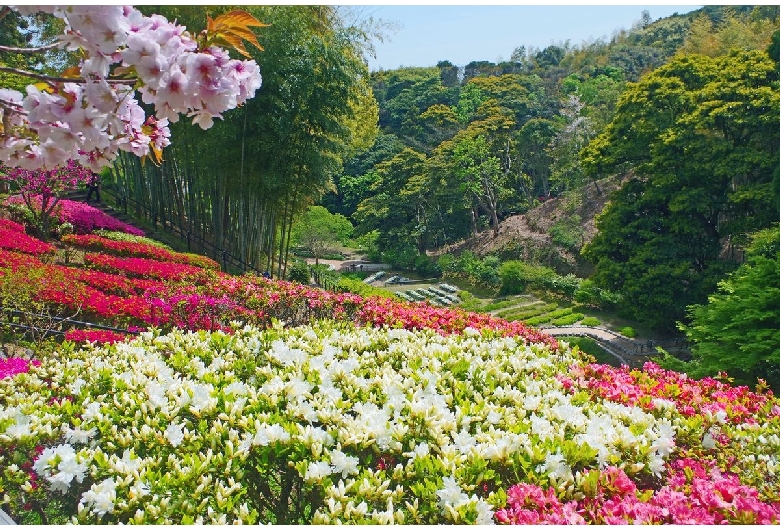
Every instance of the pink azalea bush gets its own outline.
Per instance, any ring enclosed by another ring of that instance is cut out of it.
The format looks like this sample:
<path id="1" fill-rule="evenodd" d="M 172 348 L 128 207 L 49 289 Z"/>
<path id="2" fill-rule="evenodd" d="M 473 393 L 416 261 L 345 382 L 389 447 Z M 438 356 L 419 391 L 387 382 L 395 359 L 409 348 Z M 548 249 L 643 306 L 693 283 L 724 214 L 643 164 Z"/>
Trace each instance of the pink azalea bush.
<path id="1" fill-rule="evenodd" d="M 586 389 L 595 395 L 620 403 L 637 405 L 650 411 L 665 407 L 671 400 L 679 413 L 685 416 L 708 415 L 712 417 L 722 413 L 732 422 L 755 423 L 757 414 L 771 398 L 771 392 L 765 394 L 752 392 L 745 386 L 732 386 L 710 377 L 697 380 L 691 379 L 685 374 L 663 369 L 655 363 L 649 362 L 644 364 L 642 371 L 625 367 L 617 368 L 607 365 L 589 364 L 573 368 L 569 374 L 560 376 L 560 381 L 569 389 Z"/>
<path id="2" fill-rule="evenodd" d="M 143 231 L 133 226 L 120 221 L 100 210 L 82 202 L 60 199 L 52 213 L 53 218 L 59 223 L 67 222 L 73 225 L 75 232 L 79 234 L 88 234 L 95 230 L 102 229 L 125 232 L 136 235 L 144 235 Z M 5 206 L 26 206 L 23 199 L 18 196 L 11 196 L 5 200 Z M 41 196 L 36 196 L 31 199 L 32 211 L 40 211 L 41 205 Z"/>
<path id="3" fill-rule="evenodd" d="M 134 277 L 167 280 L 182 280 L 186 278 L 190 281 L 198 282 L 197 278 L 205 272 L 202 268 L 184 264 L 163 262 L 145 258 L 121 258 L 105 254 L 93 253 L 87 253 L 84 257 L 85 264 L 100 270 L 115 272 L 122 272 Z"/>
<path id="4" fill-rule="evenodd" d="M 50 170 L 40 169 L 30 170 L 18 168 L 5 168 L 0 165 L 0 181 L 5 181 L 11 184 L 12 188 L 19 193 L 10 204 L 26 205 L 26 212 L 32 219 L 33 224 L 40 229 L 44 238 L 48 237 L 50 228 L 50 221 L 61 201 L 62 194 L 77 187 L 91 179 L 92 172 L 75 161 L 71 159 Z"/>
<path id="5" fill-rule="evenodd" d="M 207 257 L 194 254 L 175 252 L 150 244 L 128 241 L 116 241 L 93 234 L 75 235 L 63 236 L 62 242 L 72 245 L 104 253 L 114 254 L 119 256 L 148 258 L 160 261 L 181 263 L 212 270 L 220 270 L 220 265 L 216 262 Z"/>
<path id="6" fill-rule="evenodd" d="M 9 378 L 21 373 L 27 373 L 31 364 L 34 366 L 39 366 L 41 361 L 33 360 L 32 361 L 16 357 L 12 357 L 7 359 L 0 359 L 0 379 Z"/>
<path id="7" fill-rule="evenodd" d="M 780 503 L 761 502 L 756 488 L 742 485 L 738 476 L 722 472 L 716 467 L 710 467 L 708 462 L 688 459 L 678 459 L 672 463 L 665 485 L 657 490 L 640 490 L 621 468 L 611 466 L 602 471 L 594 470 L 583 474 L 582 480 L 585 484 L 586 496 L 582 499 L 562 502 L 552 487 L 544 489 L 534 484 L 519 483 L 507 489 L 507 506 L 495 513 L 496 522 L 506 524 L 600 524 L 617 525 L 640 524 L 712 525 L 719 524 L 777 524 L 780 520 Z"/>
<path id="8" fill-rule="evenodd" d="M 65 333 L 65 339 L 71 341 L 71 342 L 82 343 L 88 342 L 102 344 L 112 344 L 123 341 L 130 336 L 127 334 L 119 333 L 108 330 L 91 330 L 71 329 Z"/>

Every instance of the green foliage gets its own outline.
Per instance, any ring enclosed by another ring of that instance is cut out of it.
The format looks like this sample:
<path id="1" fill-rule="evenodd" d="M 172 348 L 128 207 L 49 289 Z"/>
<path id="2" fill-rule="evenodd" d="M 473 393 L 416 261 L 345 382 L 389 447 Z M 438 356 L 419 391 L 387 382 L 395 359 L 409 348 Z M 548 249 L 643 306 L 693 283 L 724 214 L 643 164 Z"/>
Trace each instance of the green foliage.
<path id="1" fill-rule="evenodd" d="M 583 319 L 586 316 L 582 313 L 572 313 L 559 318 L 552 319 L 551 324 L 555 326 L 567 326 L 575 323 Z"/>
<path id="2" fill-rule="evenodd" d="M 545 314 L 558 309 L 558 304 L 553 302 L 547 303 L 543 303 L 534 304 L 526 307 L 514 308 L 498 312 L 496 315 L 507 320 L 525 320 Z"/>
<path id="3" fill-rule="evenodd" d="M 66 311 L 57 305 L 44 302 L 40 292 L 48 290 L 55 291 L 64 281 L 65 273 L 52 268 L 29 268 L 16 270 L 0 268 L 0 330 L 9 341 L 21 345 L 31 345 L 37 349 L 41 349 L 55 335 L 51 332 L 61 330 L 62 324 L 59 319 L 75 317 L 81 311 Z M 79 293 L 67 293 L 75 298 L 79 296 Z"/>
<path id="4" fill-rule="evenodd" d="M 112 231 L 100 229 L 92 232 L 93 234 L 116 241 L 122 241 L 145 244 L 155 246 L 167 250 L 173 250 L 172 248 L 164 243 L 148 237 L 134 235 L 123 232 Z"/>
<path id="5" fill-rule="evenodd" d="M 597 318 L 595 317 L 584 317 L 580 323 L 581 325 L 591 327 L 596 327 L 601 325 L 601 321 Z"/>
<path id="6" fill-rule="evenodd" d="M 321 206 L 312 206 L 298 218 L 292 228 L 292 238 L 295 243 L 303 246 L 309 250 L 314 258 L 318 260 L 325 257 L 328 252 L 332 252 L 332 247 L 337 243 L 347 243 L 352 234 L 353 227 L 349 220 L 341 214 L 332 214 L 325 208 Z"/>
<path id="7" fill-rule="evenodd" d="M 613 309 L 619 305 L 621 301 L 621 297 L 619 294 L 597 287 L 591 279 L 583 279 L 580 283 L 574 294 L 573 300 L 578 303 L 590 308 L 609 310 Z"/>
<path id="8" fill-rule="evenodd" d="M 584 231 L 581 225 L 581 219 L 579 215 L 574 215 L 560 220 L 553 224 L 549 232 L 552 242 L 557 245 L 571 251 L 579 251 L 583 243 L 583 239 Z"/>
<path id="9" fill-rule="evenodd" d="M 676 322 L 685 318 L 687 305 L 703 303 L 725 273 L 734 269 L 737 263 L 721 258 L 722 242 L 728 240 L 734 245 L 744 244 L 747 234 L 768 225 L 779 217 L 768 188 L 780 159 L 776 147 L 780 141 L 780 87 L 774 62 L 761 50 L 713 58 L 681 55 L 628 88 L 619 102 L 615 120 L 583 151 L 585 170 L 594 175 L 634 167 L 638 177 L 623 185 L 597 220 L 598 233 L 582 253 L 596 268 L 592 278 L 596 286 L 622 294 L 622 314 L 658 328 L 673 329 Z"/>
<path id="10" fill-rule="evenodd" d="M 503 263 L 499 269 L 499 274 L 501 278 L 501 294 L 518 294 L 524 291 L 526 287 L 531 286 L 561 294 L 571 299 L 579 287 L 581 280 L 572 274 L 563 276 L 559 275 L 551 268 L 537 265 L 533 265 L 518 261 L 508 261 Z"/>
<path id="11" fill-rule="evenodd" d="M 570 308 L 562 308 L 549 312 L 524 320 L 526 324 L 533 326 L 546 323 L 550 323 L 562 317 L 566 317 L 574 314 L 573 309 L 569 307 Z M 577 320 L 581 319 L 583 316 L 578 316 Z"/>
<path id="12" fill-rule="evenodd" d="M 709 297 L 707 304 L 694 305 L 689 308 L 690 324 L 680 327 L 694 344 L 692 348 L 700 372 L 710 375 L 725 371 L 742 383 L 755 383 L 757 378 L 775 378 L 769 383 L 776 389 L 780 389 L 780 381 L 777 371 L 780 366 L 780 325 L 777 320 L 780 309 L 780 251 L 775 250 L 780 243 L 780 228 L 776 227 L 755 235 L 747 261 L 726 279 L 719 283 L 717 292 Z"/>
<path id="13" fill-rule="evenodd" d="M 619 333 L 629 338 L 633 338 L 637 335 L 633 327 L 627 326 L 625 327 L 620 328 Z"/>
<path id="14" fill-rule="evenodd" d="M 386 289 L 369 285 L 359 279 L 349 277 L 341 275 L 334 289 L 341 292 L 348 292 L 366 297 L 367 296 L 376 296 L 384 298 L 395 298 L 394 294 Z"/>
<path id="15" fill-rule="evenodd" d="M 589 337 L 563 336 L 558 339 L 567 343 L 573 348 L 577 348 L 582 352 L 595 358 L 596 362 L 602 364 L 606 364 L 617 367 L 621 367 L 621 362 L 607 352 L 593 339 Z"/>
<path id="16" fill-rule="evenodd" d="M 305 284 L 309 284 L 311 277 L 310 269 L 307 263 L 303 260 L 296 260 L 288 267 L 287 274 L 287 280 Z"/>

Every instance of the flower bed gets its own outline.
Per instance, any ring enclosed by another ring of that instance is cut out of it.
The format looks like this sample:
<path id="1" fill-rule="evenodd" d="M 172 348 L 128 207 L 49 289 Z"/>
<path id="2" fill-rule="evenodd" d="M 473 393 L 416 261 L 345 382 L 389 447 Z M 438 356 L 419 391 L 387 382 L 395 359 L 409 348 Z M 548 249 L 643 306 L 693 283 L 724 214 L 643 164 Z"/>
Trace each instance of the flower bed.
<path id="1" fill-rule="evenodd" d="M 37 256 L 54 252 L 55 248 L 49 244 L 29 236 L 25 232 L 23 226 L 6 219 L 0 219 L 0 249 L 12 251 L 16 251 Z"/>
<path id="2" fill-rule="evenodd" d="M 201 283 L 198 277 L 204 273 L 204 269 L 180 263 L 166 263 L 152 259 L 140 258 L 120 258 L 106 254 L 92 253 L 87 253 L 84 257 L 85 264 L 98 269 L 111 272 L 120 271 L 137 278 L 143 278 L 167 280 L 181 280 L 187 278 L 196 283 Z"/>
<path id="3" fill-rule="evenodd" d="M 431 330 L 413 331 L 323 322 L 291 329 L 237 329 L 232 333 L 144 333 L 135 341 L 97 348 L 69 349 L 0 383 L 0 466 L 8 470 L 0 480 L 13 513 L 19 514 L 24 502 L 63 502 L 62 522 L 95 523 L 390 523 L 421 524 L 510 522 L 519 523 L 777 523 L 780 503 L 732 469 L 723 471 L 714 458 L 689 456 L 709 451 L 698 426 L 672 406 L 648 409 L 636 404 L 622 404 L 559 377 L 582 366 L 576 353 L 466 328 L 462 334 L 442 335 Z M 722 417 L 725 426 L 758 431 L 766 440 L 780 439 L 778 418 L 766 413 L 779 402 L 768 394 L 756 412 L 771 419 L 759 425 Z M 769 477 L 777 473 L 777 448 L 764 469 Z"/>
<path id="4" fill-rule="evenodd" d="M 72 224 L 76 233 L 87 234 L 95 230 L 102 229 L 125 232 L 131 234 L 142 236 L 145 232 L 135 227 L 122 222 L 107 214 L 101 210 L 80 202 L 61 199 L 56 206 L 53 215 L 59 223 L 68 222 Z M 22 208 L 26 208 L 23 198 L 19 196 L 12 196 L 6 199 L 5 204 Z M 40 208 L 40 196 L 32 198 L 32 203 Z"/>
<path id="5" fill-rule="evenodd" d="M 190 254 L 179 253 L 164 249 L 158 246 L 132 241 L 117 241 L 91 234 L 83 235 L 69 235 L 62 238 L 63 243 L 69 244 L 97 251 L 129 257 L 151 258 L 156 261 L 181 263 L 212 270 L 220 270 L 220 265 L 207 257 Z"/>
<path id="6" fill-rule="evenodd" d="M 582 491 L 575 475 L 604 461 L 620 460 L 634 479 L 647 480 L 662 472 L 673 443 L 671 424 L 639 409 L 602 400 L 581 400 L 553 377 L 576 361 L 576 356 L 537 345 L 524 346 L 513 338 L 483 337 L 475 330 L 445 337 L 432 331 L 406 331 L 324 324 L 315 327 L 206 333 L 143 334 L 139 340 L 96 349 L 72 350 L 0 385 L 0 441 L 7 455 L 32 463 L 32 473 L 17 467 L 2 480 L 15 514 L 23 502 L 27 482 L 36 498 L 72 499 L 67 507 L 76 522 L 135 523 L 330 522 L 427 524 L 489 521 L 517 476 L 531 477 L 539 486 Z M 293 511 L 293 496 L 311 509 Z"/>

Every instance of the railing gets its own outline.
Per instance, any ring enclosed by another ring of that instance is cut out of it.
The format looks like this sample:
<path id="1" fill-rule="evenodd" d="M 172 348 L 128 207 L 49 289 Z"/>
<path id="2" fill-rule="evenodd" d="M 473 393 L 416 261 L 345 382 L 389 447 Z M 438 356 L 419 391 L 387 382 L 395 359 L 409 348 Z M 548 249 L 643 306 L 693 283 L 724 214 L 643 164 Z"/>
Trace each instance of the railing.
<path id="1" fill-rule="evenodd" d="M 260 270 L 236 256 L 229 250 L 216 245 L 181 225 L 169 219 L 164 222 L 161 221 L 156 211 L 124 195 L 109 187 L 105 187 L 101 190 L 112 196 L 117 206 L 127 216 L 129 207 L 138 214 L 150 221 L 155 228 L 160 227 L 164 230 L 174 234 L 187 244 L 187 250 L 191 253 L 193 245 L 197 245 L 201 251 L 205 251 L 214 259 L 222 264 L 223 270 L 227 271 L 228 265 L 246 272 L 251 271 L 261 275 Z"/>
<path id="2" fill-rule="evenodd" d="M 64 336 L 70 329 L 80 329 L 87 330 L 94 329 L 103 330 L 126 334 L 138 334 L 136 332 L 125 329 L 102 325 L 76 320 L 72 317 L 59 317 L 54 315 L 31 313 L 13 309 L 4 308 L 0 308 L 0 313 L 6 314 L 8 321 L 1 322 L 0 327 L 9 327 L 13 329 L 37 332 L 44 338 L 49 335 Z M 40 321 L 52 324 L 51 327 L 44 325 L 39 326 L 22 323 L 26 320 L 28 322 Z M 14 322 L 14 317 L 17 317 L 20 321 Z"/>

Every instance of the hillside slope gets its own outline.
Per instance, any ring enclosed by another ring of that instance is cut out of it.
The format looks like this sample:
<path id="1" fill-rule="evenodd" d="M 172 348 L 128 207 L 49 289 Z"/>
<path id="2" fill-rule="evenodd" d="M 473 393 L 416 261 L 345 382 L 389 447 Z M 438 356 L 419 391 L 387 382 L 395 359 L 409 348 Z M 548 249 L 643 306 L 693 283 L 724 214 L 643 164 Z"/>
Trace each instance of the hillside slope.
<path id="1" fill-rule="evenodd" d="M 591 182 L 579 190 L 558 198 L 554 198 L 544 202 L 524 214 L 509 217 L 500 223 L 499 234 L 494 237 L 492 230 L 486 230 L 474 237 L 436 250 L 435 255 L 448 254 L 458 255 L 465 251 L 470 251 L 482 256 L 494 254 L 503 259 L 520 259 L 553 267 L 561 273 L 578 272 L 583 268 L 578 261 L 577 249 L 591 240 L 597 232 L 595 225 L 595 217 L 602 211 L 610 196 L 631 175 L 620 175 L 607 178 L 595 183 Z M 556 226 L 567 225 L 574 229 L 569 231 L 578 235 L 579 242 L 574 249 L 554 243 L 552 234 Z"/>

